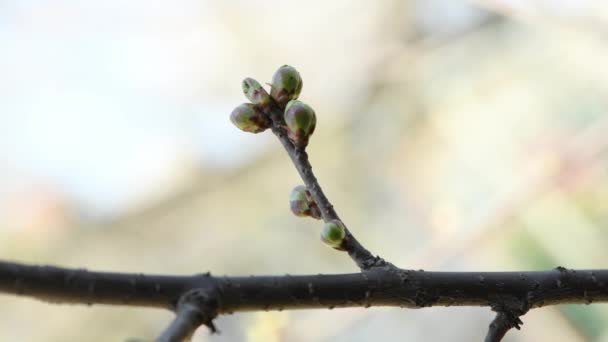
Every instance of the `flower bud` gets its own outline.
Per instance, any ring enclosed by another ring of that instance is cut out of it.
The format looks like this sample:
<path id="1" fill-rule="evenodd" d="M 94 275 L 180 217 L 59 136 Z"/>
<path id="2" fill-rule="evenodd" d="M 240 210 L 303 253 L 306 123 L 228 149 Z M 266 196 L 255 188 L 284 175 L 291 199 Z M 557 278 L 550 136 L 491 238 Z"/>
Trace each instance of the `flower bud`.
<path id="1" fill-rule="evenodd" d="M 326 222 L 321 233 L 321 238 L 323 242 L 330 246 L 335 248 L 340 246 L 342 244 L 346 234 L 346 229 L 342 222 L 338 220 L 331 220 L 333 221 Z"/>
<path id="2" fill-rule="evenodd" d="M 316 204 L 312 198 L 310 193 L 304 185 L 297 185 L 292 191 L 290 195 L 290 208 L 294 215 L 302 217 L 307 216 L 317 219 L 321 219 L 321 214 Z"/>
<path id="3" fill-rule="evenodd" d="M 250 101 L 254 104 L 259 106 L 264 109 L 269 107 L 272 101 L 270 96 L 266 90 L 261 86 L 259 82 L 252 78 L 245 78 L 242 83 L 242 88 L 243 92 L 249 101 Z"/>
<path id="4" fill-rule="evenodd" d="M 287 65 L 283 65 L 273 75 L 271 86 L 271 95 L 282 108 L 284 106 L 291 100 L 297 99 L 302 89 L 303 83 L 300 75 L 296 69 Z"/>
<path id="5" fill-rule="evenodd" d="M 257 133 L 261 132 L 265 130 L 270 126 L 270 122 L 268 118 L 258 109 L 253 104 L 249 103 L 244 103 L 235 108 L 230 115 L 230 119 L 233 124 L 240 129 L 246 132 Z"/>
<path id="6" fill-rule="evenodd" d="M 288 135 L 291 141 L 298 146 L 305 147 L 308 143 L 309 138 L 314 131 L 316 124 L 316 116 L 314 111 L 311 107 L 300 101 L 296 100 L 292 100 L 287 105 L 284 115 L 284 119 L 288 129 Z"/>

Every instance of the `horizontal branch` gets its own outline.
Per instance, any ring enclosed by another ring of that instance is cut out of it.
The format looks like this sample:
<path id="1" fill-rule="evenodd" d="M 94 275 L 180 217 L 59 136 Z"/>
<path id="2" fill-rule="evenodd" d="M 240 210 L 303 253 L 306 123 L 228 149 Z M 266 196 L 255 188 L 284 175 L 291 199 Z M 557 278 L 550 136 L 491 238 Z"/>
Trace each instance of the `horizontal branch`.
<path id="1" fill-rule="evenodd" d="M 123 305 L 155 307 L 172 309 L 182 293 L 196 286 L 204 275 L 198 276 L 162 276 L 138 274 L 99 272 L 91 272 L 84 269 L 72 269 L 49 266 L 36 266 L 5 262 L 0 262 L 0 292 L 31 297 L 53 303 L 96 304 Z"/>
<path id="2" fill-rule="evenodd" d="M 235 277 L 218 277 L 205 274 L 190 276 L 166 276 L 99 272 L 43 266 L 33 266 L 0 261 L 0 292 L 31 297 L 51 302 L 145 306 L 175 310 L 178 300 L 187 292 L 196 289 L 215 289 L 218 314 L 242 311 L 327 308 L 385 306 L 416 308 L 434 306 L 487 306 L 495 308 L 501 304 L 519 302 L 524 306 L 531 308 L 564 303 L 579 303 L 608 302 L 608 270 L 569 270 L 560 267 L 549 271 L 529 272 L 434 272 L 403 270 L 390 267 L 376 268 L 359 273 L 332 275 L 299 275 Z"/>

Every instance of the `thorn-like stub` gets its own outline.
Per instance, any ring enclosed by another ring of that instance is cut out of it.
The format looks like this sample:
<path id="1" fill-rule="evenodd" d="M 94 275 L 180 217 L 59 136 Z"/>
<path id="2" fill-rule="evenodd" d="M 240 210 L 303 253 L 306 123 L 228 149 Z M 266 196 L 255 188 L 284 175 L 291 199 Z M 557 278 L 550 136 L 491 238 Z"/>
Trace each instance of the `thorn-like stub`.
<path id="1" fill-rule="evenodd" d="M 264 111 L 268 109 L 272 102 L 270 95 L 263 87 L 258 81 L 252 78 L 245 78 L 242 83 L 242 88 L 243 92 L 247 99 Z"/>
<path id="2" fill-rule="evenodd" d="M 319 210 L 310 193 L 304 185 L 298 185 L 291 191 L 290 196 L 290 208 L 293 214 L 300 217 L 304 217 L 309 216 L 316 219 L 321 219 L 321 214 Z"/>
<path id="3" fill-rule="evenodd" d="M 341 246 L 345 238 L 346 234 L 346 229 L 343 223 L 339 220 L 330 220 L 332 221 L 326 222 L 321 233 L 321 238 L 323 242 L 332 247 L 336 248 Z"/>
<path id="4" fill-rule="evenodd" d="M 297 99 L 301 91 L 303 84 L 302 79 L 298 71 L 294 67 L 287 65 L 283 65 L 273 75 L 271 86 L 271 95 L 279 105 L 282 108 L 291 100 Z"/>
<path id="5" fill-rule="evenodd" d="M 284 118 L 290 140 L 297 146 L 302 147 L 306 147 L 310 137 L 314 132 L 316 125 L 316 115 L 313 109 L 306 104 L 298 100 L 292 100 L 287 105 L 284 114 Z"/>
<path id="6" fill-rule="evenodd" d="M 270 127 L 270 121 L 266 115 L 258 108 L 254 104 L 248 103 L 243 103 L 233 110 L 230 116 L 230 120 L 235 126 L 243 131 L 253 133 L 260 133 Z"/>

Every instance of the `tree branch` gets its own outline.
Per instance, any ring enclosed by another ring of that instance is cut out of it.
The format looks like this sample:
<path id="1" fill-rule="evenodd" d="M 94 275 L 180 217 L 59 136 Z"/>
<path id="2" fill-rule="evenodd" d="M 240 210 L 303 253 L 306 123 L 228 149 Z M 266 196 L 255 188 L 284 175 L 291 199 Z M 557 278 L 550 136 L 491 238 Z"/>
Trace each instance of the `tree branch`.
<path id="1" fill-rule="evenodd" d="M 208 297 L 216 299 L 218 315 L 240 311 L 354 307 L 385 306 L 416 308 L 435 306 L 488 306 L 495 309 L 513 302 L 522 303 L 531 308 L 567 303 L 577 303 L 608 302 L 608 270 L 567 270 L 563 268 L 536 272 L 431 272 L 396 269 L 391 267 L 377 268 L 359 273 L 326 275 L 227 277 L 217 277 L 206 274 L 187 276 L 176 276 L 97 272 L 47 266 L 32 266 L 0 261 L 0 292 L 31 297 L 55 303 L 101 304 L 143 306 L 171 309 L 177 308 L 181 298 L 187 293 L 196 289 L 204 290 Z"/>
<path id="2" fill-rule="evenodd" d="M 49 266 L 36 266 L 6 262 L 0 262 L 0 292 L 33 297 L 45 301 L 54 303 L 101 304 L 142 306 L 164 308 L 170 309 L 174 308 L 181 294 L 197 286 L 199 276 L 162 276 L 138 274 L 100 272 L 91 272 L 84 269 L 72 269 Z"/>
<path id="3" fill-rule="evenodd" d="M 569 303 L 589 304 L 595 302 L 608 302 L 608 270 L 569 270 L 562 267 L 547 271 L 531 272 L 430 272 L 398 269 L 390 266 L 373 268 L 360 273 L 327 275 L 216 277 L 206 274 L 179 276 L 97 272 L 48 266 L 34 266 L 0 261 L 0 292 L 34 298 L 52 303 L 103 304 L 155 307 L 176 310 L 176 318 L 160 337 L 159 341 L 179 341 L 178 337 L 188 336 L 201 324 L 206 324 L 214 331 L 212 320 L 216 315 L 244 311 L 385 306 L 416 308 L 435 306 L 489 306 L 499 313 L 490 326 L 486 341 L 499 341 L 509 329 L 522 323 L 518 318 L 530 308 Z"/>
<path id="4" fill-rule="evenodd" d="M 270 116 L 272 120 L 272 131 L 279 140 L 287 152 L 295 167 L 321 212 L 322 219 L 326 222 L 340 219 L 333 206 L 324 193 L 313 171 L 306 152 L 304 148 L 300 148 L 294 145 L 288 137 L 283 123 L 282 114 L 282 110 L 273 103 Z M 388 266 L 395 267 L 378 256 L 375 256 L 360 243 L 347 228 L 345 240 L 340 249 L 345 250 L 356 263 L 360 269 L 365 270 L 375 267 Z"/>

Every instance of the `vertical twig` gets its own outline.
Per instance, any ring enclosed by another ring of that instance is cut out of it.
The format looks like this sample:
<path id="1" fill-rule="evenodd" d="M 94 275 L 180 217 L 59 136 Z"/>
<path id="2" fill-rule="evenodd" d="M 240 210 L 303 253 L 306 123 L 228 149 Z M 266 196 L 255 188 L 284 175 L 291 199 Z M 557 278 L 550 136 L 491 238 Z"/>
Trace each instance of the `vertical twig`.
<path id="1" fill-rule="evenodd" d="M 189 341 L 197 328 L 204 324 L 209 327 L 212 333 L 218 332 L 212 321 L 217 315 L 218 301 L 215 292 L 203 289 L 196 289 L 185 293 L 180 299 L 177 305 L 175 318 L 156 340 L 158 342 L 176 342 Z"/>
<path id="2" fill-rule="evenodd" d="M 314 173 L 305 149 L 295 146 L 288 137 L 282 122 L 282 114 L 281 109 L 274 105 L 270 116 L 272 120 L 272 131 L 279 140 L 287 152 L 295 167 L 315 201 L 320 210 L 323 220 L 326 222 L 340 219 L 333 206 L 323 191 Z M 380 266 L 394 266 L 377 256 L 375 256 L 360 243 L 347 228 L 345 240 L 340 249 L 346 251 L 353 260 L 354 260 L 361 270 L 366 270 Z"/>
<path id="3" fill-rule="evenodd" d="M 520 316 L 524 315 L 529 309 L 527 302 L 522 302 L 519 300 L 513 299 L 513 300 L 493 306 L 493 310 L 497 312 L 496 316 L 489 326 L 487 335 L 484 341 L 487 342 L 500 342 L 502 339 L 510 329 L 515 328 L 518 330 L 523 323 L 520 318 Z"/>

